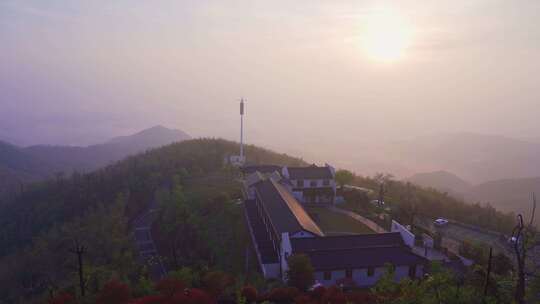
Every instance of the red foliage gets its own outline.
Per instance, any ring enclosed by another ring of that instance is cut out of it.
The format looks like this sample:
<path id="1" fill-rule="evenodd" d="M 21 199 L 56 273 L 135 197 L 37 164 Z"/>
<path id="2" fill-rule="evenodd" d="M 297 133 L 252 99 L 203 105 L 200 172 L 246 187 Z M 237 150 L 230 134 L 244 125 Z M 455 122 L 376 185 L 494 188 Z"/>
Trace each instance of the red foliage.
<path id="1" fill-rule="evenodd" d="M 173 298 L 171 303 L 178 304 L 211 304 L 215 302 L 207 293 L 199 289 L 186 289 L 184 292 L 175 294 Z"/>
<path id="2" fill-rule="evenodd" d="M 323 297 L 326 293 L 327 290 L 326 289 L 324 286 L 318 286 L 311 292 L 311 296 L 315 299 L 319 300 L 323 298 Z"/>
<path id="3" fill-rule="evenodd" d="M 308 293 L 301 293 L 295 288 L 276 288 L 270 291 L 270 293 L 265 295 L 260 295 L 257 301 L 259 302 L 268 301 L 278 303 L 289 303 L 293 302 L 296 304 L 344 304 L 348 303 L 357 304 L 367 304 L 376 303 L 377 298 L 373 294 L 368 291 L 360 291 L 345 293 L 338 287 L 334 286 L 327 288 L 320 286 Z"/>
<path id="4" fill-rule="evenodd" d="M 181 292 L 183 292 L 186 287 L 186 285 L 181 281 L 177 279 L 173 278 L 166 278 L 161 280 L 156 284 L 155 289 L 160 292 L 160 294 L 164 296 L 171 297 L 176 293 Z"/>
<path id="5" fill-rule="evenodd" d="M 268 296 L 268 300 L 271 302 L 282 303 L 286 302 L 289 303 L 293 301 L 294 299 L 300 295 L 300 293 L 298 289 L 294 287 L 286 287 L 284 288 L 276 288 L 272 290 Z"/>
<path id="6" fill-rule="evenodd" d="M 159 304 L 170 303 L 170 298 L 168 298 L 160 295 L 158 296 L 146 296 L 142 298 L 139 298 L 129 303 L 132 304 Z"/>
<path id="7" fill-rule="evenodd" d="M 303 294 L 299 296 L 298 296 L 294 299 L 294 303 L 297 304 L 308 304 L 317 303 L 316 301 L 312 299 L 313 298 L 307 295 Z"/>
<path id="8" fill-rule="evenodd" d="M 77 303 L 77 302 L 74 296 L 68 293 L 64 292 L 62 292 L 53 297 L 54 298 L 49 299 L 48 304 L 73 304 Z"/>
<path id="9" fill-rule="evenodd" d="M 332 286 L 327 289 L 322 298 L 322 301 L 318 301 L 320 302 L 332 304 L 344 304 L 348 301 L 347 300 L 345 296 L 341 290 L 335 286 Z"/>
<path id="10" fill-rule="evenodd" d="M 170 296 L 161 295 L 157 296 L 148 296 L 135 300 L 129 304 L 214 304 L 215 302 L 208 294 L 203 291 L 199 289 L 185 289 L 180 292 L 176 292 L 174 295 Z"/>
<path id="11" fill-rule="evenodd" d="M 354 304 L 362 304 L 375 303 L 375 299 L 376 300 L 374 295 L 368 292 L 352 292 L 346 294 L 347 301 Z"/>
<path id="12" fill-rule="evenodd" d="M 230 286 L 234 284 L 234 278 L 227 274 L 223 272 L 217 271 L 209 272 L 203 276 L 202 280 L 202 284 L 207 292 L 216 298 L 223 294 L 226 289 Z"/>
<path id="13" fill-rule="evenodd" d="M 131 293 L 129 287 L 125 284 L 116 280 L 112 280 L 106 284 L 100 292 L 97 297 L 96 304 L 119 304 L 128 303 L 131 298 Z"/>
<path id="14" fill-rule="evenodd" d="M 241 292 L 242 296 L 245 298 L 248 303 L 251 303 L 257 301 L 257 290 L 252 286 L 246 285 L 248 286 L 244 286 Z"/>

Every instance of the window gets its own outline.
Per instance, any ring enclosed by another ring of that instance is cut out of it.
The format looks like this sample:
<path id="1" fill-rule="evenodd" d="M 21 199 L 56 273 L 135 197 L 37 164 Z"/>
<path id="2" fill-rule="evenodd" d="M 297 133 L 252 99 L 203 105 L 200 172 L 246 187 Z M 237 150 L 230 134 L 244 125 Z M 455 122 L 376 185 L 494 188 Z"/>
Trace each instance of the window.
<path id="1" fill-rule="evenodd" d="M 325 271 L 323 275 L 323 279 L 326 280 L 331 280 L 332 276 L 332 273 L 329 271 Z"/>
<path id="2" fill-rule="evenodd" d="M 374 269 L 373 267 L 369 267 L 367 270 L 367 275 L 368 277 L 372 277 L 374 274 Z"/>
<path id="3" fill-rule="evenodd" d="M 297 180 L 296 185 L 297 183 L 297 187 L 304 187 L 304 180 L 300 179 L 301 180 Z"/>
<path id="4" fill-rule="evenodd" d="M 411 278 L 415 278 L 416 276 L 416 265 L 411 265 L 409 268 L 409 277 Z"/>
<path id="5" fill-rule="evenodd" d="M 330 181 L 328 179 L 324 179 L 323 181 L 323 185 L 325 186 L 329 186 L 330 185 Z"/>
<path id="6" fill-rule="evenodd" d="M 317 185 L 317 181 L 313 180 L 311 181 L 310 182 L 310 187 L 316 187 Z"/>
<path id="7" fill-rule="evenodd" d="M 353 270 L 351 269 L 347 269 L 346 272 L 346 278 L 351 279 L 353 275 Z"/>

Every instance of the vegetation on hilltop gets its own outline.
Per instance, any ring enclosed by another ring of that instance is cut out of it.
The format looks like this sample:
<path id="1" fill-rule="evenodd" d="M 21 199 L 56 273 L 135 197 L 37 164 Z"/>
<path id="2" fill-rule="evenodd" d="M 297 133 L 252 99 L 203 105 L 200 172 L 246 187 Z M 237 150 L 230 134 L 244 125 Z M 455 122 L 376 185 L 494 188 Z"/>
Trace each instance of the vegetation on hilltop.
<path id="1" fill-rule="evenodd" d="M 132 135 L 115 138 L 105 143 L 83 147 L 71 146 L 61 146 L 39 145 L 27 147 L 18 147 L 0 141 L 0 194 L 14 194 L 27 184 L 33 182 L 56 176 L 61 177 L 69 175 L 74 171 L 89 171 L 106 166 L 112 162 L 120 160 L 130 155 L 142 152 L 148 149 L 160 147 L 171 143 L 191 139 L 189 135 L 179 130 L 168 129 L 160 126 L 156 126 Z"/>
<path id="2" fill-rule="evenodd" d="M 225 157 L 239 151 L 236 143 L 218 139 L 197 139 L 171 145 L 134 156 L 89 174 L 75 174 L 68 178 L 63 176 L 32 185 L 13 196 L 3 198 L 0 224 L 3 228 L 0 237 L 3 246 L 0 250 L 0 268 L 0 300 L 8 303 L 19 302 L 41 302 L 50 297 L 54 303 L 65 303 L 69 300 L 81 299 L 78 274 L 77 256 L 72 253 L 75 243 L 84 244 L 84 284 L 86 292 L 83 303 L 106 303 L 107 296 L 114 296 L 137 303 L 175 303 L 172 298 L 185 302 L 184 286 L 193 287 L 192 291 L 206 301 L 196 303 L 214 303 L 219 296 L 234 296 L 246 278 L 263 291 L 257 299 L 291 304 L 297 296 L 303 296 L 308 303 L 319 296 L 344 300 L 345 296 L 334 290 L 317 294 L 302 294 L 293 288 L 262 283 L 255 277 L 246 277 L 245 268 L 246 231 L 242 219 L 242 207 L 235 199 L 240 197 L 237 170 L 224 164 Z M 170 272 L 170 280 L 154 285 L 144 264 L 137 263 L 137 254 L 133 244 L 130 225 L 137 216 L 146 212 L 150 203 L 157 203 L 159 211 L 152 231 L 165 264 Z M 451 209 L 452 201 L 443 194 L 409 186 L 395 182 L 385 189 L 388 200 L 401 204 L 401 216 L 405 216 L 408 209 L 404 195 L 411 192 L 427 214 Z M 350 302 L 361 303 L 359 299 L 378 299 L 391 287 L 393 300 L 408 295 L 411 289 L 430 300 L 436 295 L 432 287 L 421 282 L 395 285 L 386 282 L 386 287 L 363 293 Z M 248 162 L 284 165 L 304 165 L 303 160 L 252 146 L 246 146 Z M 376 190 L 378 186 L 376 179 L 355 177 L 354 184 Z M 463 206 L 459 201 L 457 209 L 464 214 L 475 212 L 478 219 L 486 215 L 482 208 Z M 478 288 L 471 283 L 461 291 L 469 290 L 471 295 L 478 295 Z M 440 284 L 455 284 L 455 280 L 446 280 Z"/>
<path id="3" fill-rule="evenodd" d="M 404 224 L 411 224 L 415 216 L 421 216 L 433 219 L 442 217 L 477 226 L 506 234 L 510 234 L 516 223 L 515 216 L 512 212 L 506 214 L 496 210 L 495 208 L 488 204 L 469 204 L 448 194 L 432 188 L 425 188 L 406 182 L 393 180 L 390 176 L 381 175 L 373 177 L 355 175 L 351 184 L 357 186 L 372 190 L 371 199 L 379 199 L 381 187 L 381 183 L 384 183 L 383 191 L 384 201 L 392 206 L 392 217 Z M 367 195 L 355 198 L 359 207 L 370 208 L 374 207 L 369 204 L 370 196 Z"/>
<path id="4" fill-rule="evenodd" d="M 32 185 L 13 196 L 3 197 L 1 204 L 3 211 L 0 215 L 1 234 L 0 264 L 5 265 L 0 272 L 0 281 L 3 287 L 0 293 L 0 299 L 10 302 L 22 298 L 29 299 L 42 297 L 50 290 L 70 290 L 74 292 L 78 283 L 73 265 L 77 257 L 70 252 L 76 239 L 86 246 L 87 252 L 84 257 L 88 283 L 88 292 L 95 292 L 112 276 L 138 285 L 141 277 L 145 278 L 145 270 L 132 263 L 136 254 L 131 241 L 129 223 L 146 209 L 156 199 L 162 208 L 160 224 L 156 232 L 162 238 L 158 245 L 162 246 L 167 264 L 173 266 L 200 265 L 200 269 L 223 269 L 234 273 L 240 271 L 238 254 L 245 249 L 244 238 L 237 238 L 242 232 L 241 208 L 232 198 L 239 198 L 239 185 L 234 183 L 233 169 L 224 165 L 225 156 L 238 152 L 238 144 L 220 139 L 197 139 L 174 144 L 125 159 L 115 164 L 88 174 L 75 174 L 68 178 L 62 176 Z M 252 146 L 247 146 L 246 151 L 250 162 L 295 165 L 303 164 L 301 160 Z M 179 249 L 176 262 L 171 249 L 164 246 L 174 242 Z M 187 221 L 180 221 L 175 215 L 183 215 Z M 195 232 L 187 235 L 182 234 L 183 229 Z"/>

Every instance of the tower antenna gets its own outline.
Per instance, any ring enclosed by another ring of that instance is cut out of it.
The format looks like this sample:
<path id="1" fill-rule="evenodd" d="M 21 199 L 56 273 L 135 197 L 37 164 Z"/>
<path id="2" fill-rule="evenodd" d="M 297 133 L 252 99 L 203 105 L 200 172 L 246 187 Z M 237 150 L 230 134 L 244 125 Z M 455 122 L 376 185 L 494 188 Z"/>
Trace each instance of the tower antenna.
<path id="1" fill-rule="evenodd" d="M 244 156 L 243 137 L 243 118 L 245 110 L 244 107 L 244 98 L 241 98 L 240 103 L 240 114 L 241 118 L 240 139 L 240 158 L 243 163 L 244 160 Z"/>

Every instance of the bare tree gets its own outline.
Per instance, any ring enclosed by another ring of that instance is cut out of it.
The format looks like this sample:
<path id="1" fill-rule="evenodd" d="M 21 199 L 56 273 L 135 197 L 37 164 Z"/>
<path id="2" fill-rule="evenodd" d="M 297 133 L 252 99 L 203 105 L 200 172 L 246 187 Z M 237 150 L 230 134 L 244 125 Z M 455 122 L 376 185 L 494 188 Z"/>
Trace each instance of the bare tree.
<path id="1" fill-rule="evenodd" d="M 394 175 L 382 173 L 377 173 L 373 178 L 378 185 L 379 185 L 378 200 L 379 205 L 382 206 L 383 202 L 384 202 L 384 198 L 390 183 L 391 183 L 393 176 Z"/>
<path id="2" fill-rule="evenodd" d="M 517 265 L 517 281 L 515 294 L 514 298 L 517 303 L 521 304 L 525 303 L 526 277 L 526 261 L 528 248 L 535 235 L 534 227 L 533 226 L 536 208 L 536 198 L 534 192 L 532 195 L 533 206 L 530 221 L 527 226 L 524 226 L 522 214 L 518 214 L 518 222 L 513 231 L 511 240 L 513 244 Z"/>
<path id="3" fill-rule="evenodd" d="M 74 246 L 75 244 L 74 249 L 70 250 L 70 252 L 77 255 L 78 259 L 78 265 L 79 283 L 81 292 L 81 296 L 84 297 L 85 295 L 85 284 L 83 268 L 83 255 L 86 251 L 86 247 L 82 245 L 80 245 L 78 240 L 76 238 Z"/>

